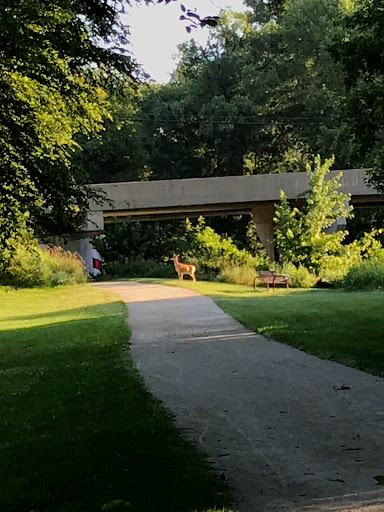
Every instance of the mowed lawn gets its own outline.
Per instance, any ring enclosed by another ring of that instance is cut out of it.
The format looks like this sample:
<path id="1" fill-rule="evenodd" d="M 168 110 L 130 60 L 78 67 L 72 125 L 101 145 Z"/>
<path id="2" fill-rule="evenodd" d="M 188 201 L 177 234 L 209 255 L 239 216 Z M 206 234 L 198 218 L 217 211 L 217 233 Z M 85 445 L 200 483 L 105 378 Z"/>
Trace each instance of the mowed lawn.
<path id="1" fill-rule="evenodd" d="M 191 281 L 185 280 L 181 285 L 212 297 L 221 308 L 244 325 L 268 338 L 283 342 L 324 359 L 328 359 L 384 377 L 384 292 L 346 292 L 339 290 L 323 290 L 319 289 L 305 290 L 279 288 L 268 293 L 264 287 L 258 287 L 255 293 L 250 286 L 243 286 L 214 282 L 197 282 L 194 286 Z M 163 280 L 163 284 L 180 285 L 179 280 Z"/>
<path id="2" fill-rule="evenodd" d="M 92 512 L 97 511 L 164 512 L 201 511 L 225 504 L 228 499 L 225 485 L 208 467 L 201 454 L 180 436 L 168 414 L 146 389 L 131 361 L 128 348 L 129 332 L 125 305 L 113 294 L 84 285 L 47 290 L 0 290 L 0 512 Z"/>

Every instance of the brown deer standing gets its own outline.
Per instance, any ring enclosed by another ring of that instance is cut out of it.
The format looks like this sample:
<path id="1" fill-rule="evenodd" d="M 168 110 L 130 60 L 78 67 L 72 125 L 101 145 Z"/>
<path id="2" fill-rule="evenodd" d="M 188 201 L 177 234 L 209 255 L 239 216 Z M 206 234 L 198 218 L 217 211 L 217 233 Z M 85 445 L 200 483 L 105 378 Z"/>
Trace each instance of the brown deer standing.
<path id="1" fill-rule="evenodd" d="M 175 254 L 172 255 L 174 256 L 170 259 L 174 261 L 174 266 L 180 280 L 183 280 L 183 276 L 184 274 L 188 275 L 192 278 L 195 283 L 196 279 L 195 274 L 197 269 L 196 265 L 183 263 L 179 261 L 179 255 Z"/>

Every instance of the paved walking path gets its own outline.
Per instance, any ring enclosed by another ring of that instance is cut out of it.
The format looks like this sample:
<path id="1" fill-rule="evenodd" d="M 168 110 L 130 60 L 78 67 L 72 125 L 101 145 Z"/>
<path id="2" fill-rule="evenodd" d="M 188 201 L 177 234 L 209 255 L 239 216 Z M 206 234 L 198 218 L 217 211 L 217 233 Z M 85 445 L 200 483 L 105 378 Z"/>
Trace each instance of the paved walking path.
<path id="1" fill-rule="evenodd" d="M 211 462 L 228 480 L 235 490 L 236 502 L 234 509 L 243 512 L 384 512 L 384 485 L 378 485 L 374 477 L 384 475 L 384 380 L 344 366 L 321 360 L 292 348 L 266 339 L 248 330 L 218 308 L 211 299 L 187 289 L 127 282 L 109 282 L 94 285 L 113 291 L 122 297 L 129 309 L 129 322 L 132 329 L 131 352 L 135 363 L 151 389 L 175 415 L 177 424 L 200 449 L 207 453 Z"/>

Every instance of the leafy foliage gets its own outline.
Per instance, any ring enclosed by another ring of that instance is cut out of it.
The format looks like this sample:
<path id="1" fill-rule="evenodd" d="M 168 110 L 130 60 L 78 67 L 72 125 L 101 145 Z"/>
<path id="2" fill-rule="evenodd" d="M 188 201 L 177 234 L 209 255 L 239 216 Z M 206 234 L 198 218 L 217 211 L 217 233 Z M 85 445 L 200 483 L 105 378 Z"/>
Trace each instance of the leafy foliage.
<path id="1" fill-rule="evenodd" d="M 293 288 L 311 288 L 315 286 L 318 281 L 318 277 L 314 273 L 309 271 L 305 266 L 300 264 L 296 266 L 292 263 L 285 263 L 276 267 L 276 268 L 280 273 L 287 274 L 291 277 L 290 281 L 289 286 Z"/>
<path id="2" fill-rule="evenodd" d="M 350 198 L 350 194 L 344 194 L 340 192 L 342 172 L 333 177 L 327 176 L 335 159 L 328 159 L 322 165 L 320 155 L 314 158 L 313 168 L 309 163 L 307 167 L 310 188 L 304 195 L 306 202 L 305 209 L 291 208 L 283 191 L 281 195 L 281 202 L 276 207 L 275 227 L 276 237 L 276 243 L 282 262 L 290 262 L 303 265 L 313 272 L 318 272 L 321 266 L 323 258 L 329 255 L 335 255 L 342 254 L 345 250 L 342 243 L 347 234 L 345 230 L 326 232 L 340 217 L 349 218 L 352 214 L 352 207 L 347 205 Z"/>
<path id="3" fill-rule="evenodd" d="M 139 256 L 136 256 L 131 258 L 125 258 L 124 260 L 110 261 L 105 262 L 103 266 L 103 273 L 100 278 L 101 280 L 113 278 L 169 278 L 174 277 L 175 273 L 173 265 L 170 265 L 168 261 L 152 259 L 145 259 Z"/>
<path id="4" fill-rule="evenodd" d="M 367 260 L 362 262 L 358 265 L 351 267 L 342 282 L 342 286 L 347 289 L 354 290 L 384 290 L 384 260 L 380 261 L 371 261 Z"/>
<path id="5" fill-rule="evenodd" d="M 340 285 L 347 274 L 351 267 L 360 265 L 363 261 L 368 260 L 373 262 L 384 261 L 384 249 L 381 244 L 381 242 L 377 239 L 382 230 L 374 229 L 366 233 L 359 239 L 355 239 L 352 243 L 343 245 L 343 250 L 337 255 L 325 255 L 321 260 L 321 264 L 319 270 L 319 276 L 323 279 L 334 283 Z"/>
<path id="6" fill-rule="evenodd" d="M 188 254 L 198 265 L 200 269 L 217 273 L 222 272 L 224 275 L 229 272 L 229 267 L 234 266 L 246 266 L 254 269 L 264 265 L 267 257 L 264 249 L 260 253 L 253 255 L 248 251 L 244 249 L 239 249 L 233 242 L 232 237 L 225 237 L 215 232 L 210 226 L 206 226 L 204 218 L 200 217 L 198 222 L 194 227 L 190 221 L 187 221 L 187 236 L 190 241 L 190 247 Z"/>
<path id="7" fill-rule="evenodd" d="M 186 250 L 187 245 L 185 231 L 185 224 L 184 219 L 164 222 L 128 222 L 120 224 L 112 224 L 106 225 L 106 229 L 96 240 L 97 246 L 102 255 L 104 260 L 108 263 L 118 262 L 123 263 L 131 262 L 135 259 L 143 260 L 164 261 L 170 257 L 175 252 L 182 252 Z"/>
<path id="8" fill-rule="evenodd" d="M 371 181 L 379 190 L 384 191 L 384 175 L 383 171 L 384 153 L 383 147 L 384 135 L 384 71 L 383 67 L 384 53 L 384 37 L 382 28 L 384 23 L 383 0 L 355 0 L 340 22 L 342 29 L 338 34 L 331 49 L 336 59 L 342 64 L 345 71 L 345 82 L 348 90 L 347 105 L 347 111 L 355 143 L 354 152 L 355 158 L 360 160 L 365 165 L 373 168 L 371 172 Z"/>
<path id="9" fill-rule="evenodd" d="M 118 91 L 109 94 L 110 107 L 114 117 L 103 120 L 103 131 L 92 137 L 82 135 L 75 138 L 80 146 L 74 153 L 71 160 L 73 166 L 79 174 L 87 174 L 87 182 L 99 183 L 146 180 L 150 175 L 148 171 L 148 153 L 142 141 L 143 128 L 141 123 L 135 122 L 143 92 L 140 87 L 134 87 L 130 84 L 123 83 Z"/>
<path id="10" fill-rule="evenodd" d="M 48 3 L 43 0 L 22 0 L 16 3 L 9 0 L 3 0 L 1 8 L 0 29 L 0 149 L 2 157 L 0 191 L 0 249 L 4 248 L 6 241 L 27 224 L 54 232 L 62 232 L 79 223 L 90 192 L 82 186 L 85 177 L 71 166 L 70 155 L 77 146 L 76 136 L 79 132 L 87 135 L 101 131 L 104 118 L 110 116 L 107 94 L 103 88 L 108 76 L 122 74 L 132 78 L 133 64 L 132 59 L 119 56 L 113 49 L 100 46 L 96 43 L 101 38 L 113 40 L 117 18 L 116 5 L 99 0 L 54 0 Z"/>
<path id="11" fill-rule="evenodd" d="M 65 284 L 75 284 L 85 282 L 86 278 L 82 259 L 76 254 L 69 251 L 65 251 L 58 247 L 56 248 L 43 250 L 39 248 L 36 242 L 32 240 L 21 242 L 15 242 L 11 257 L 8 263 L 0 274 L 0 284 L 17 287 L 42 287 L 55 286 Z"/>
<path id="12" fill-rule="evenodd" d="M 109 158 L 103 181 L 109 181 L 108 175 L 134 179 L 164 179 L 303 171 L 310 155 L 319 153 L 323 158 L 332 153 L 336 155 L 335 163 L 340 169 L 356 165 L 352 158 L 354 146 L 348 123 L 344 123 L 345 77 L 342 64 L 335 61 L 329 50 L 331 43 L 342 30 L 336 22 L 342 17 L 343 11 L 339 0 L 298 0 L 271 11 L 272 2 L 247 1 L 249 11 L 241 13 L 224 11 L 216 27 L 212 28 L 212 36 L 205 47 L 201 47 L 193 40 L 180 46 L 180 62 L 170 83 L 162 86 L 151 84 L 140 89 L 140 97 L 129 113 L 130 101 L 122 98 L 119 113 L 126 112 L 125 126 L 120 132 L 110 123 L 107 127 L 107 135 L 97 153 L 101 161 Z M 119 149 L 116 161 L 109 157 L 109 147 Z M 93 147 L 85 161 L 92 166 Z"/>
<path id="13" fill-rule="evenodd" d="M 304 266 L 323 280 L 340 283 L 347 274 L 350 268 L 360 264 L 365 258 L 374 261 L 384 261 L 384 250 L 378 238 L 382 234 L 382 229 L 373 229 L 350 243 L 344 243 L 347 235 L 347 230 L 329 230 L 339 217 L 347 219 L 353 216 L 352 207 L 348 206 L 349 194 L 343 194 L 338 190 L 341 185 L 341 172 L 332 178 L 328 176 L 333 159 L 326 160 L 322 165 L 320 156 L 316 156 L 313 167 L 308 165 L 310 188 L 304 195 L 306 202 L 304 208 L 300 210 L 289 205 L 285 193 L 281 190 L 281 201 L 276 206 L 275 228 L 276 242 L 282 264 L 293 264 L 297 267 Z"/>

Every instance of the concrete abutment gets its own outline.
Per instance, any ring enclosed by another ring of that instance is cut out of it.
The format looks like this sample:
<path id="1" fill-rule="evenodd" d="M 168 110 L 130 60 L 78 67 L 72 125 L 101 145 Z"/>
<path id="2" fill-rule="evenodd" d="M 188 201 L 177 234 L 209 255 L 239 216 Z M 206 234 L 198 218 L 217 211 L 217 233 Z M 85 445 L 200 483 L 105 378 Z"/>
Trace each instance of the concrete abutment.
<path id="1" fill-rule="evenodd" d="M 261 203 L 253 205 L 251 212 L 253 219 L 256 225 L 256 230 L 260 240 L 266 251 L 271 260 L 274 261 L 275 259 L 274 232 L 274 223 L 273 221 L 275 213 L 275 205 L 272 203 Z"/>

